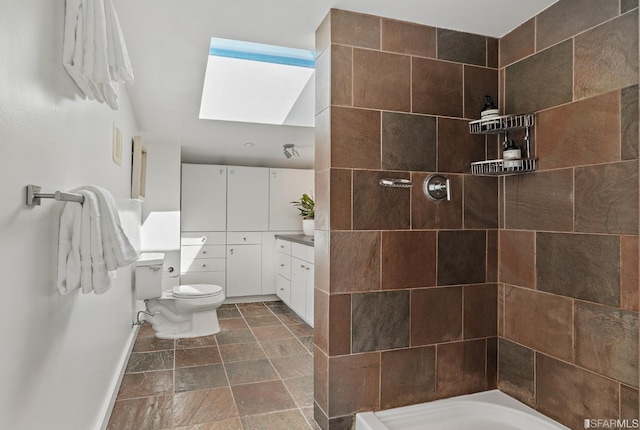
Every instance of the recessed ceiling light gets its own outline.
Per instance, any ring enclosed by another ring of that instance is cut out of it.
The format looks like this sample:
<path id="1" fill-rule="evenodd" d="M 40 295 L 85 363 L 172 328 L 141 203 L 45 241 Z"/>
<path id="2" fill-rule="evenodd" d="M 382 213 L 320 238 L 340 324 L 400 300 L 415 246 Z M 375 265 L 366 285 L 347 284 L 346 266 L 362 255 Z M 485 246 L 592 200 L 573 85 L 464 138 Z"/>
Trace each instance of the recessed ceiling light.
<path id="1" fill-rule="evenodd" d="M 256 145 L 252 142 L 247 142 L 243 144 L 245 145 L 244 146 L 248 148 L 254 147 Z"/>

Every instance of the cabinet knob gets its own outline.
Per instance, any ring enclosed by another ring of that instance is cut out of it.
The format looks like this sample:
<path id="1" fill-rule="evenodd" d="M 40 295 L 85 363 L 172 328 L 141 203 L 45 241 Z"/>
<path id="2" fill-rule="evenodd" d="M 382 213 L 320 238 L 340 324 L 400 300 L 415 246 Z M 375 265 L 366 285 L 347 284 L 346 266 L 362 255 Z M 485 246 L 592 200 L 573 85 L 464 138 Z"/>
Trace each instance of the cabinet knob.
<path id="1" fill-rule="evenodd" d="M 233 255 L 234 253 L 234 249 L 230 249 L 230 254 Z"/>
<path id="2" fill-rule="evenodd" d="M 280 291 L 284 291 L 284 288 L 280 288 Z"/>
<path id="3" fill-rule="evenodd" d="M 206 237 L 202 237 L 201 239 L 201 243 L 205 243 L 207 239 Z"/>
<path id="4" fill-rule="evenodd" d="M 206 254 L 207 252 L 203 250 L 202 253 L 202 254 Z"/>
<path id="5" fill-rule="evenodd" d="M 280 264 L 280 267 L 285 267 L 285 265 L 284 264 Z"/>
<path id="6" fill-rule="evenodd" d="M 243 241 L 247 241 L 247 237 L 243 237 Z"/>
<path id="7" fill-rule="evenodd" d="M 300 265 L 300 268 L 304 269 L 306 267 L 304 265 Z"/>
<path id="8" fill-rule="evenodd" d="M 202 267 L 205 268 L 206 268 L 206 264 L 202 264 Z"/>
<path id="9" fill-rule="evenodd" d="M 280 245 L 280 248 L 283 249 L 286 247 L 284 245 Z"/>

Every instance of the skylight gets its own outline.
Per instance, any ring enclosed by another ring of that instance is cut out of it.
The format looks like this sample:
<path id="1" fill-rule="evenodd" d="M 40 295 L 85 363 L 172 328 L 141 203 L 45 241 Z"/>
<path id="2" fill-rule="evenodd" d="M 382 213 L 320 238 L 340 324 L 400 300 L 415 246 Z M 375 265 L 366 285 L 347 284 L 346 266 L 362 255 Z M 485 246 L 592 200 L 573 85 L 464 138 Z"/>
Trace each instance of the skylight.
<path id="1" fill-rule="evenodd" d="M 200 111 L 200 119 L 303 126 L 314 126 L 314 81 L 313 77 L 315 65 L 314 55 L 312 51 L 224 39 L 212 38 L 209 52 Z"/>

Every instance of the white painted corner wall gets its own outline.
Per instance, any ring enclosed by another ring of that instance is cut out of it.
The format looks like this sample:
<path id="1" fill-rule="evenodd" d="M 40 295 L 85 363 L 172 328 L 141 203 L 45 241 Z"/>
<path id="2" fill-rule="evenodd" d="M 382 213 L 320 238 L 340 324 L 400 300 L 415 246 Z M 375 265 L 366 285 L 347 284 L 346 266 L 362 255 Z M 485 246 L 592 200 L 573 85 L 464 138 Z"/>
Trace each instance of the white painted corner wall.
<path id="1" fill-rule="evenodd" d="M 147 150 L 146 196 L 142 208 L 142 242 L 141 249 L 146 252 L 155 251 L 169 252 L 174 251 L 179 252 L 180 248 L 181 161 L 181 149 L 180 145 L 148 144 Z"/>
<path id="2" fill-rule="evenodd" d="M 70 189 L 83 184 L 97 184 L 110 190 L 116 198 L 125 230 L 136 247 L 140 248 L 141 202 L 130 200 L 131 162 L 131 138 L 138 130 L 125 88 L 121 89 L 120 111 L 113 111 L 105 105 L 83 99 L 61 64 L 65 0 L 31 0 L 27 1 L 5 1 L 0 4 L 0 170 L 0 261 L 3 277 L 3 297 L 0 312 L 3 335 L 0 359 L 0 428 L 27 430 L 92 430 L 101 428 L 134 332 L 131 326 L 134 307 L 131 267 L 120 269 L 114 287 L 103 295 L 73 293 L 67 296 L 59 295 L 55 287 L 55 273 L 58 219 L 63 204 L 45 199 L 40 207 L 30 208 L 25 205 L 25 186 L 30 183 L 41 185 L 44 192 Z M 123 132 L 123 166 L 113 164 L 111 157 L 112 128 L 114 121 Z"/>

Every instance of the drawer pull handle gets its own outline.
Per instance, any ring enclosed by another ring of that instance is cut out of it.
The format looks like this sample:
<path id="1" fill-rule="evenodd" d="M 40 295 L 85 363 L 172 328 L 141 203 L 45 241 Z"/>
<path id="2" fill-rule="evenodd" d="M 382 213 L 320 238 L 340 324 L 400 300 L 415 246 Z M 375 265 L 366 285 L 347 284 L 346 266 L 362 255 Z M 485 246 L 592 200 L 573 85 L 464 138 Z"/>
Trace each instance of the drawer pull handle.
<path id="1" fill-rule="evenodd" d="M 233 255 L 234 253 L 234 249 L 230 249 L 230 254 Z"/>
<path id="2" fill-rule="evenodd" d="M 202 237 L 201 239 L 201 243 L 205 243 L 207 239 L 206 237 Z"/>
<path id="3" fill-rule="evenodd" d="M 281 245 L 280 248 L 283 249 L 286 247 L 283 245 Z"/>

